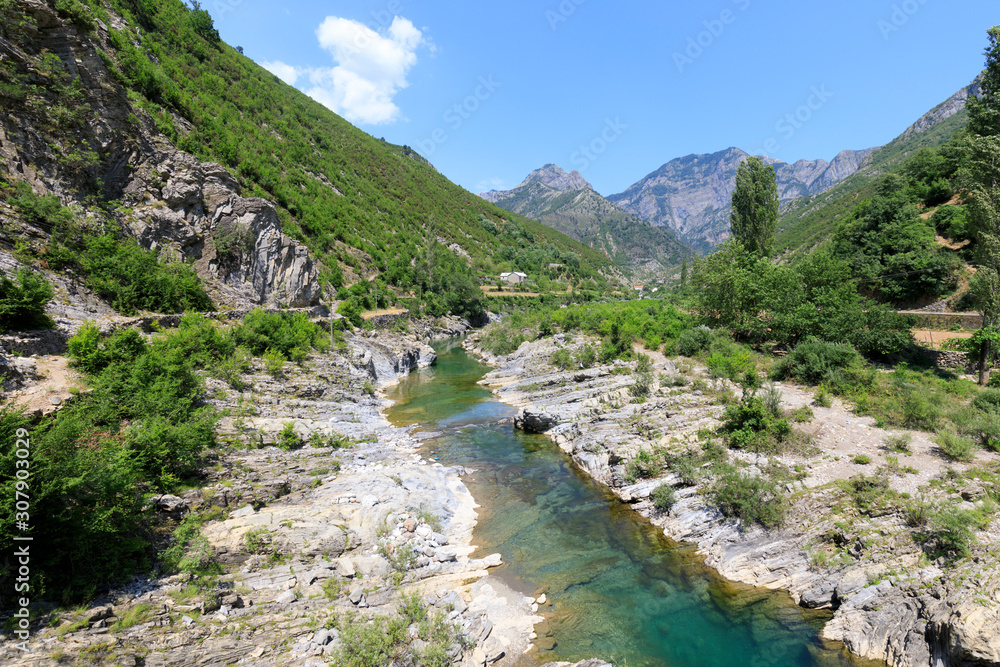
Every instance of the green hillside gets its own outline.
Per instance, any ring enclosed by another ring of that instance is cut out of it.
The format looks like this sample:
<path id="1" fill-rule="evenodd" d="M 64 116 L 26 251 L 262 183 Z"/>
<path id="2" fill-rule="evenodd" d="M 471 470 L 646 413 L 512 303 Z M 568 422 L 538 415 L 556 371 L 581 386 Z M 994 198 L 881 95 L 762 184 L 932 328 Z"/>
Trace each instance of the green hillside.
<path id="1" fill-rule="evenodd" d="M 779 221 L 776 240 L 776 249 L 792 260 L 813 249 L 833 235 L 839 221 L 851 212 L 857 205 L 875 194 L 875 184 L 879 177 L 899 169 L 922 148 L 936 148 L 942 146 L 968 125 L 968 115 L 964 108 L 947 118 L 932 124 L 922 131 L 905 133 L 873 153 L 867 165 L 831 189 L 821 194 L 796 200 L 785 208 Z"/>
<path id="2" fill-rule="evenodd" d="M 160 131 L 182 150 L 226 166 L 237 177 L 247 196 L 258 196 L 276 202 L 285 232 L 305 243 L 323 264 L 323 277 L 337 288 L 364 278 L 375 278 L 402 291 L 435 291 L 447 289 L 444 273 L 488 274 L 515 269 L 530 273 L 545 262 L 570 264 L 574 279 L 594 278 L 599 285 L 606 283 L 601 274 L 615 271 L 608 258 L 539 223 L 507 213 L 450 182 L 410 149 L 375 139 L 279 79 L 221 41 L 206 10 L 188 8 L 179 0 L 111 0 L 115 11 L 123 15 L 130 26 L 119 31 L 98 0 L 62 2 L 64 13 L 94 38 L 100 38 L 93 17 L 109 27 L 104 64 L 128 91 L 131 104 L 150 113 Z M 481 221 L 492 221 L 499 230 L 511 229 L 515 252 L 498 257 L 493 252 L 501 244 Z M 435 251 L 436 239 L 445 241 L 455 252 Z"/>

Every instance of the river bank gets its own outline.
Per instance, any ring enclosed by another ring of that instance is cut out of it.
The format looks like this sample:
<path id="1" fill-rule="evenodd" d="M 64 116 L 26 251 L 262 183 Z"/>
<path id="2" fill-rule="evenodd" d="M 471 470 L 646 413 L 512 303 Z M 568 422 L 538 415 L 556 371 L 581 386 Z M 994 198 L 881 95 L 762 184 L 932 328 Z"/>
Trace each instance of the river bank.
<path id="1" fill-rule="evenodd" d="M 211 453 L 198 488 L 150 501 L 160 548 L 181 519 L 197 514 L 203 518 L 196 556 L 218 564 L 220 574 L 205 582 L 186 574 L 144 576 L 98 596 L 79 609 L 38 608 L 27 654 L 8 641 L 0 649 L 0 660 L 15 665 L 51 665 L 83 661 L 94 664 L 183 666 L 224 664 L 317 666 L 327 664 L 341 644 L 341 634 L 356 631 L 372 618 L 395 616 L 405 595 L 413 595 L 455 629 L 452 643 L 439 648 L 463 666 L 513 665 L 530 646 L 535 600 L 516 593 L 488 572 L 502 563 L 498 555 L 470 558 L 477 505 L 462 480 L 464 469 L 443 467 L 416 453 L 427 435 L 390 425 L 383 413 L 392 404 L 377 394 L 409 373 L 432 364 L 436 355 L 426 343 L 468 331 L 469 323 L 453 318 L 407 324 L 394 331 L 357 331 L 346 336 L 346 346 L 270 375 L 259 361 L 243 378 L 243 391 L 206 376 L 207 401 L 226 414 L 217 427 L 221 448 Z M 47 378 L 33 370 L 64 358 L 53 355 L 26 359 L 20 390 L 28 397 L 46 391 Z M 418 653 L 434 648 L 416 625 L 410 627 L 402 650 Z"/>
<path id="2" fill-rule="evenodd" d="M 913 530 L 897 513 L 867 515 L 853 507 L 844 490 L 844 481 L 866 470 L 863 457 L 890 462 L 884 442 L 890 434 L 836 402 L 830 409 L 812 405 L 813 419 L 800 427 L 814 444 L 806 453 L 769 458 L 743 452 L 729 452 L 731 459 L 752 474 L 777 463 L 797 473 L 787 484 L 790 509 L 783 527 L 773 530 L 741 525 L 723 516 L 705 497 L 713 481 L 706 476 L 693 483 L 674 470 L 653 479 L 629 480 L 628 465 L 641 452 L 656 449 L 680 456 L 703 440 L 707 429 L 716 429 L 723 411 L 716 388 L 695 365 L 686 360 L 654 359 L 654 381 L 647 398 L 638 402 L 633 394 L 635 362 L 561 372 L 550 363 L 557 349 L 577 350 L 587 341 L 559 336 L 522 344 L 514 354 L 496 358 L 477 346 L 478 333 L 471 335 L 466 347 L 497 368 L 481 381 L 503 402 L 521 409 L 516 422 L 528 431 L 546 432 L 577 465 L 676 540 L 695 544 L 710 566 L 732 581 L 788 591 L 802 607 L 833 609 L 833 618 L 824 629 L 825 638 L 843 642 L 854 655 L 894 665 L 1000 665 L 1000 616 L 994 601 L 999 582 L 995 551 L 1000 538 L 997 520 L 977 535 L 979 543 L 971 558 L 954 563 L 928 559 L 913 536 Z M 985 497 L 984 481 L 972 478 L 976 466 L 995 466 L 997 455 L 981 452 L 973 463 L 945 465 L 927 434 L 913 432 L 905 470 L 897 464 L 889 482 L 895 493 L 955 499 L 968 505 Z M 792 385 L 778 385 L 785 408 L 792 409 L 812 404 L 812 392 Z M 677 501 L 669 511 L 657 510 L 650 499 L 651 492 L 663 482 L 674 487 Z"/>

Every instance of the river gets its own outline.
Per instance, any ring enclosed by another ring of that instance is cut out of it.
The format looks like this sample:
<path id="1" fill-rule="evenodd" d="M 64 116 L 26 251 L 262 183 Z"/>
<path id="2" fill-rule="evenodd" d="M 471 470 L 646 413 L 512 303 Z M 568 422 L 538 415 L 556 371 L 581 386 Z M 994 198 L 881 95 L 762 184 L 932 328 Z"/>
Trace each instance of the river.
<path id="1" fill-rule="evenodd" d="M 410 375 L 388 394 L 396 403 L 387 415 L 394 424 L 438 433 L 426 445 L 424 455 L 447 465 L 460 465 L 477 470 L 465 481 L 481 507 L 474 537 L 480 554 L 501 553 L 505 564 L 493 573 L 527 595 L 547 594 L 540 612 L 548 621 L 538 627 L 541 662 L 599 657 L 627 667 L 810 666 L 873 665 L 848 656 L 842 645 L 823 641 L 818 632 L 831 613 L 805 610 L 797 606 L 787 594 L 727 582 L 706 566 L 692 548 L 667 539 L 662 532 L 581 471 L 548 438 L 515 431 L 509 421 L 515 410 L 496 401 L 477 381 L 490 369 L 467 354 L 455 339 L 435 346 L 439 356 L 436 366 Z"/>

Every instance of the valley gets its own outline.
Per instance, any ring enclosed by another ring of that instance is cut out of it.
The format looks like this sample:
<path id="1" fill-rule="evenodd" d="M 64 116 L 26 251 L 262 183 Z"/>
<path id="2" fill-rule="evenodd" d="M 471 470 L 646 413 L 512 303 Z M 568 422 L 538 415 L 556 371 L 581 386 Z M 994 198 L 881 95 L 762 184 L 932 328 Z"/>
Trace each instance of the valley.
<path id="1" fill-rule="evenodd" d="M 398 122 L 419 134 L 427 110 L 405 117 L 460 50 L 392 9 L 373 26 L 328 15 L 314 34 L 336 66 L 288 65 L 223 40 L 260 7 L 224 11 L 181 0 L 0 0 L 0 574 L 0 660 L 11 665 L 291 665 L 295 667 L 591 667 L 755 664 L 962 667 L 1000 664 L 1000 393 L 994 368 L 1000 360 L 1000 27 L 988 29 L 983 73 L 882 146 L 842 150 L 830 159 L 783 161 L 733 148 L 672 159 L 615 195 L 595 191 L 616 150 L 670 150 L 628 132 L 630 119 L 574 172 L 548 162 L 511 189 L 486 178 L 479 196 L 459 186 L 393 132 L 387 142 L 363 129 Z M 477 74 L 468 112 L 434 151 L 443 162 L 523 90 L 512 76 Z M 582 118 L 507 114 L 503 154 L 481 153 L 482 164 L 553 160 L 530 138 L 588 127 Z M 574 7 L 539 45 L 566 39 L 593 20 Z M 721 146 L 738 112 L 709 107 Z M 532 103 L 568 96 L 548 71 Z M 634 162 L 619 171 L 631 181 L 647 169 Z M 619 86 L 603 103 L 629 99 Z"/>

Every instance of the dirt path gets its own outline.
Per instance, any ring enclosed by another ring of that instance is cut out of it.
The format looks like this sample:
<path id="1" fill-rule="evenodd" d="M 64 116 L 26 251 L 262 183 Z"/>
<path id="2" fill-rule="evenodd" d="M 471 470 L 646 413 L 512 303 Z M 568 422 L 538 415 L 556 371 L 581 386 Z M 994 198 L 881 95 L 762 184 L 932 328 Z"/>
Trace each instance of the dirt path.
<path id="1" fill-rule="evenodd" d="M 5 399 L 9 404 L 21 406 L 29 413 L 39 411 L 43 416 L 56 410 L 58 406 L 85 387 L 81 376 L 69 366 L 69 359 L 61 356 L 37 357 L 35 372 L 40 381 L 20 391 L 13 392 Z"/>

